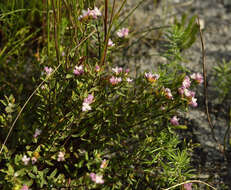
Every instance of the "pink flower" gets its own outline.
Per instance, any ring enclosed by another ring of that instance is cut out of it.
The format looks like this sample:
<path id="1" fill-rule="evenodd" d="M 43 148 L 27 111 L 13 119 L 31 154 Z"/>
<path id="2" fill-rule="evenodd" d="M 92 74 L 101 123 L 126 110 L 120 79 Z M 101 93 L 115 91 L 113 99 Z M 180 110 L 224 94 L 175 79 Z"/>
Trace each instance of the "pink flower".
<path id="1" fill-rule="evenodd" d="M 91 104 L 93 102 L 94 98 L 95 97 L 91 94 L 89 94 L 87 98 L 84 99 L 84 103 Z"/>
<path id="2" fill-rule="evenodd" d="M 197 107 L 198 106 L 197 101 L 197 99 L 193 97 L 192 96 L 190 103 L 189 101 L 189 105 L 191 105 L 193 107 Z"/>
<path id="3" fill-rule="evenodd" d="M 185 88 L 183 86 L 179 88 L 178 89 L 179 94 L 183 95 L 184 93 Z"/>
<path id="4" fill-rule="evenodd" d="M 95 67 L 95 71 L 98 72 L 100 71 L 100 68 L 97 64 Z"/>
<path id="5" fill-rule="evenodd" d="M 118 37 L 122 38 L 123 37 L 127 37 L 129 33 L 129 29 L 127 28 L 123 28 L 117 31 L 117 33 Z"/>
<path id="6" fill-rule="evenodd" d="M 195 92 L 194 91 L 190 91 L 191 97 L 195 97 Z"/>
<path id="7" fill-rule="evenodd" d="M 182 86 L 185 88 L 189 88 L 191 84 L 190 78 L 187 76 L 185 76 L 184 81 L 183 79 Z"/>
<path id="8" fill-rule="evenodd" d="M 147 74 L 145 71 L 145 76 L 149 82 L 154 82 L 159 79 L 160 75 L 158 74 L 153 74 L 149 72 Z"/>
<path id="9" fill-rule="evenodd" d="M 60 161 L 64 161 L 65 159 L 65 153 L 63 152 L 59 152 L 58 155 L 57 161 L 60 162 Z"/>
<path id="10" fill-rule="evenodd" d="M 33 137 L 36 138 L 41 134 L 42 130 L 36 129 L 34 134 Z"/>
<path id="11" fill-rule="evenodd" d="M 116 77 L 112 76 L 109 80 L 112 85 L 115 85 L 121 82 L 122 80 L 122 78 L 120 77 Z"/>
<path id="12" fill-rule="evenodd" d="M 193 91 L 187 90 L 189 89 L 184 89 L 184 94 L 187 98 L 191 98 L 195 96 L 195 92 Z"/>
<path id="13" fill-rule="evenodd" d="M 31 162 L 32 160 L 32 164 L 35 164 L 37 162 L 37 158 L 36 157 L 32 157 Z"/>
<path id="14" fill-rule="evenodd" d="M 101 169 L 102 167 L 102 169 L 107 167 L 107 161 L 108 160 L 104 159 L 101 164 L 100 167 Z"/>
<path id="15" fill-rule="evenodd" d="M 115 46 L 115 45 L 111 39 L 109 39 L 108 42 L 108 47 L 112 47 Z"/>
<path id="16" fill-rule="evenodd" d="M 192 79 L 193 79 L 199 84 L 203 83 L 203 76 L 199 73 L 195 73 L 190 76 L 191 78 Z"/>
<path id="17" fill-rule="evenodd" d="M 116 68 L 112 68 L 112 71 L 117 75 L 123 71 L 122 67 L 114 67 Z"/>
<path id="18" fill-rule="evenodd" d="M 82 109 L 83 112 L 88 111 L 92 110 L 91 109 L 91 106 L 90 105 L 93 101 L 94 100 L 94 96 L 91 94 L 89 94 L 87 98 L 85 98 L 83 102 Z"/>
<path id="19" fill-rule="evenodd" d="M 90 178 L 93 180 L 91 181 L 95 181 L 96 174 L 92 172 L 91 174 L 90 172 Z"/>
<path id="20" fill-rule="evenodd" d="M 45 90 L 46 86 L 44 85 L 42 85 L 41 88 L 43 90 Z"/>
<path id="21" fill-rule="evenodd" d="M 165 88 L 165 91 L 164 89 L 166 97 L 169 99 L 173 99 L 173 97 L 170 89 L 169 88 Z"/>
<path id="22" fill-rule="evenodd" d="M 184 89 L 184 95 L 187 97 L 194 97 L 195 96 L 195 92 L 191 91 L 187 89 Z"/>
<path id="23" fill-rule="evenodd" d="M 73 73 L 76 75 L 80 75 L 84 73 L 84 70 L 82 65 L 78 66 L 74 66 L 76 67 L 74 68 Z"/>
<path id="24" fill-rule="evenodd" d="M 91 10 L 88 8 L 87 10 L 83 10 L 82 13 L 83 14 L 79 16 L 79 20 L 85 20 L 89 18 L 96 19 L 102 15 L 100 11 L 96 6 L 93 10 Z"/>
<path id="25" fill-rule="evenodd" d="M 30 160 L 30 158 L 25 155 L 22 157 L 22 163 L 23 161 L 24 165 L 28 165 L 28 164 Z"/>
<path id="26" fill-rule="evenodd" d="M 126 77 L 126 81 L 129 83 L 133 81 L 134 80 L 128 77 L 127 79 Z"/>
<path id="27" fill-rule="evenodd" d="M 127 74 L 131 71 L 130 70 L 128 67 L 125 71 L 126 75 Z"/>
<path id="28" fill-rule="evenodd" d="M 188 184 L 184 184 L 184 189 L 187 190 L 192 190 L 192 183 L 186 183 Z"/>
<path id="29" fill-rule="evenodd" d="M 79 20 L 86 19 L 89 17 L 90 9 L 88 8 L 87 12 L 86 10 L 82 10 L 82 15 L 79 16 Z"/>
<path id="30" fill-rule="evenodd" d="M 87 103 L 83 103 L 82 108 L 83 113 L 84 112 L 89 111 L 91 110 L 91 106 Z"/>
<path id="31" fill-rule="evenodd" d="M 29 190 L 29 187 L 27 185 L 23 185 L 20 190 Z"/>
<path id="32" fill-rule="evenodd" d="M 100 11 L 96 6 L 94 9 L 94 10 L 91 11 L 94 19 L 96 19 L 102 15 Z"/>
<path id="33" fill-rule="evenodd" d="M 170 124 L 177 126 L 175 125 L 179 125 L 179 121 L 178 123 L 179 119 L 178 120 L 177 116 L 173 116 L 175 117 L 171 118 L 170 122 L 172 123 Z"/>
<path id="34" fill-rule="evenodd" d="M 44 70 L 48 76 L 49 75 L 53 72 L 53 69 L 50 67 L 45 66 L 47 67 L 44 68 Z"/>
<path id="35" fill-rule="evenodd" d="M 94 173 L 90 173 L 90 177 L 92 181 L 98 184 L 103 184 L 104 183 L 103 176 L 102 175 L 98 175 Z"/>

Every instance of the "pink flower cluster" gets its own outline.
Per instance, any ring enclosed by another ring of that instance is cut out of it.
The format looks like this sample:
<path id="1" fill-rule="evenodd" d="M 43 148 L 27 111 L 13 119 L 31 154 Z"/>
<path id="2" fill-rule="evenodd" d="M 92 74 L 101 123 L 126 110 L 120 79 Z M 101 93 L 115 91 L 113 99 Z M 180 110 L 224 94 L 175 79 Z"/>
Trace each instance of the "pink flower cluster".
<path id="1" fill-rule="evenodd" d="M 53 69 L 50 67 L 45 66 L 47 67 L 44 68 L 44 70 L 48 76 L 49 75 L 53 72 Z"/>
<path id="2" fill-rule="evenodd" d="M 100 71 L 100 68 L 97 64 L 95 67 L 95 71 L 98 72 Z"/>
<path id="3" fill-rule="evenodd" d="M 122 82 L 122 78 L 120 77 L 116 77 L 112 76 L 109 80 L 112 85 L 116 85 L 121 82 Z"/>
<path id="4" fill-rule="evenodd" d="M 153 74 L 150 72 L 146 73 L 145 71 L 145 76 L 149 82 L 154 82 L 159 79 L 160 75 L 158 74 Z"/>
<path id="5" fill-rule="evenodd" d="M 82 13 L 83 14 L 79 16 L 79 20 L 87 20 L 88 18 L 92 19 L 96 19 L 102 15 L 100 11 L 96 6 L 93 10 L 91 10 L 88 8 L 87 10 L 83 10 Z"/>
<path id="6" fill-rule="evenodd" d="M 27 157 L 25 154 L 22 158 L 22 163 L 23 161 L 24 165 L 28 165 L 29 161 L 31 160 L 33 165 L 34 164 L 37 162 L 37 158 L 36 157 L 32 157 L 32 159 L 29 158 L 31 157 Z"/>
<path id="7" fill-rule="evenodd" d="M 191 84 L 190 78 L 187 76 L 186 75 L 182 83 L 182 87 L 185 88 L 189 88 Z"/>
<path id="8" fill-rule="evenodd" d="M 93 101 L 94 100 L 94 96 L 91 94 L 89 94 L 87 98 L 84 99 L 82 107 L 82 111 L 85 112 L 91 110 L 91 106 L 90 105 Z"/>
<path id="9" fill-rule="evenodd" d="M 190 76 L 191 78 L 191 79 L 195 80 L 198 84 L 199 84 L 203 83 L 204 79 L 203 81 L 203 76 L 199 73 L 195 73 Z"/>
<path id="10" fill-rule="evenodd" d="M 103 175 L 96 174 L 92 172 L 91 171 L 90 176 L 91 180 L 97 184 L 103 184 L 104 183 L 103 176 Z M 108 163 L 106 159 L 102 160 L 100 167 L 101 169 L 105 169 L 107 167 Z"/>
<path id="11" fill-rule="evenodd" d="M 110 39 L 108 41 L 108 47 L 111 47 L 115 46 L 114 42 Z"/>
<path id="12" fill-rule="evenodd" d="M 112 70 L 116 75 L 120 75 L 118 74 L 122 73 L 123 70 L 122 67 L 117 67 L 117 65 L 114 69 L 113 67 Z"/>
<path id="13" fill-rule="evenodd" d="M 22 163 L 23 161 L 24 165 L 28 165 L 28 164 L 30 160 L 30 158 L 25 155 L 22 157 Z"/>
<path id="14" fill-rule="evenodd" d="M 123 37 L 127 37 L 129 33 L 129 29 L 127 28 L 123 28 L 117 31 L 117 36 L 121 38 Z"/>
<path id="15" fill-rule="evenodd" d="M 168 99 L 173 99 L 173 97 L 170 89 L 169 88 L 166 88 L 164 89 L 165 95 Z"/>
<path id="16" fill-rule="evenodd" d="M 97 184 L 103 184 L 104 183 L 103 176 L 102 175 L 98 175 L 94 173 L 90 173 L 90 176 L 91 180 Z"/>
<path id="17" fill-rule="evenodd" d="M 33 137 L 36 138 L 41 134 L 42 130 L 36 129 L 34 134 Z"/>
<path id="18" fill-rule="evenodd" d="M 178 89 L 179 94 L 181 94 L 181 95 L 186 97 L 189 101 L 189 105 L 191 105 L 193 107 L 197 107 L 197 99 L 195 97 L 195 92 L 189 90 L 188 88 L 190 87 L 191 83 L 190 78 L 187 76 L 186 75 L 182 83 L 182 86 L 179 88 Z"/>
<path id="19" fill-rule="evenodd" d="M 113 76 L 109 79 L 109 81 L 112 85 L 116 85 L 121 82 L 122 82 L 122 78 L 121 77 L 117 77 Z M 123 73 L 123 68 L 121 67 L 116 66 L 115 68 L 112 68 L 112 70 L 115 74 L 116 75 L 118 76 L 119 75 L 122 73 Z M 132 79 L 128 77 L 127 76 L 126 81 L 129 83 L 133 81 L 133 79 Z M 131 70 L 127 68 L 126 70 L 125 68 L 125 73 L 123 74 L 127 75 L 130 71 Z"/>
<path id="20" fill-rule="evenodd" d="M 173 116 L 170 121 L 172 125 L 176 125 L 175 126 L 179 125 L 179 118 L 178 120 L 177 116 Z"/>
<path id="21" fill-rule="evenodd" d="M 78 66 L 75 66 L 74 70 L 73 71 L 74 74 L 78 76 L 79 75 L 83 74 L 84 73 L 84 69 L 82 65 Z"/>

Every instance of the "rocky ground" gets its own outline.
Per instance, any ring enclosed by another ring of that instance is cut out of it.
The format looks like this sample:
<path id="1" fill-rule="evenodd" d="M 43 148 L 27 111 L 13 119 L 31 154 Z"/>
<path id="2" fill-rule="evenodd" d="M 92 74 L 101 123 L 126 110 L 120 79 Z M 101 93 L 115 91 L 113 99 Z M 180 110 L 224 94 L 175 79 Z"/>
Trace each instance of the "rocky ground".
<path id="1" fill-rule="evenodd" d="M 205 43 L 206 55 L 206 64 L 208 79 L 208 93 L 209 109 L 214 127 L 214 134 L 218 143 L 212 138 L 211 129 L 208 123 L 203 102 L 204 97 L 203 92 L 203 87 L 198 88 L 197 96 L 199 103 L 199 107 L 191 110 L 185 115 L 186 123 L 190 128 L 186 133 L 187 138 L 191 138 L 195 144 L 199 142 L 200 146 L 194 150 L 192 162 L 197 170 L 197 179 L 208 182 L 218 189 L 231 189 L 231 155 L 228 150 L 225 157 L 219 144 L 223 145 L 225 132 L 228 125 L 227 112 L 228 104 L 230 104 L 229 99 L 222 104 L 219 102 L 217 90 L 220 87 L 215 87 L 213 81 L 216 80 L 213 73 L 213 67 L 224 59 L 228 61 L 231 60 L 231 0 L 145 0 L 135 12 L 133 16 L 129 18 L 128 22 L 134 32 L 142 31 L 151 27 L 167 26 L 173 22 L 174 17 L 179 17 L 184 13 L 190 16 L 197 14 L 201 21 L 201 26 L 203 30 L 203 35 Z M 155 30 L 144 33 L 143 37 L 130 42 L 131 48 L 127 50 L 124 54 L 123 60 L 126 65 L 136 66 L 140 66 L 141 70 L 156 68 L 156 65 L 165 63 L 167 61 L 158 55 L 159 40 L 161 42 L 162 30 Z M 198 35 L 198 39 L 192 47 L 184 53 L 184 57 L 188 60 L 183 63 L 188 69 L 194 72 L 202 72 L 201 42 Z M 129 10 L 141 1 L 136 0 L 128 0 L 127 10 Z M 204 187 L 200 187 L 202 190 Z"/>

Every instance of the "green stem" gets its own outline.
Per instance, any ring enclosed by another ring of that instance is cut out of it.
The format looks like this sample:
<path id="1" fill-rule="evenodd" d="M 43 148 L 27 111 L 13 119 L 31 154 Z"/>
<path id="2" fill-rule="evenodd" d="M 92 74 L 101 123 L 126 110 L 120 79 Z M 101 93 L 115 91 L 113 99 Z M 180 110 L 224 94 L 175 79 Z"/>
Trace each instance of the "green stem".
<path id="1" fill-rule="evenodd" d="M 49 0 L 47 0 L 47 57 L 49 57 L 50 53 L 50 29 L 49 26 L 50 28 L 50 23 L 49 8 Z"/>
<path id="2" fill-rule="evenodd" d="M 57 25 L 58 25 L 57 22 L 57 13 L 56 13 L 54 0 L 52 0 L 52 4 L 54 16 L 54 37 L 55 43 L 56 55 L 58 64 L 59 64 L 60 56 L 58 42 Z"/>

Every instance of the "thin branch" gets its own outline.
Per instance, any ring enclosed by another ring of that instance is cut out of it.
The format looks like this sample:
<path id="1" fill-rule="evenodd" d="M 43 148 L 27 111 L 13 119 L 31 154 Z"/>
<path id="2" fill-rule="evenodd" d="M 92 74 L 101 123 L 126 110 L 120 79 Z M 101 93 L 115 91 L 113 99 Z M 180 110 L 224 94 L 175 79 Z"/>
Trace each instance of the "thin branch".
<path id="1" fill-rule="evenodd" d="M 111 27 L 112 23 L 114 14 L 115 6 L 115 0 L 113 0 L 112 13 L 111 11 L 110 24 L 109 24 Z"/>
<path id="2" fill-rule="evenodd" d="M 58 55 L 60 55 L 58 46 L 58 42 L 57 29 L 57 13 L 56 15 L 54 0 L 52 0 L 52 5 L 54 16 L 54 35 L 55 43 L 56 55 L 58 64 L 59 64 L 59 60 L 60 56 Z"/>
<path id="3" fill-rule="evenodd" d="M 227 118 L 228 122 L 228 126 L 225 132 L 224 139 L 224 152 L 225 158 L 227 161 L 227 158 L 225 154 L 226 150 L 226 147 L 227 139 L 231 126 L 231 109 L 229 105 L 228 111 L 229 109 L 228 120 Z"/>
<path id="4" fill-rule="evenodd" d="M 200 36 L 201 43 L 202 55 L 203 72 L 204 82 L 204 97 L 205 109 L 207 117 L 208 122 L 211 129 L 212 136 L 215 142 L 219 144 L 219 145 L 221 149 L 221 145 L 218 142 L 218 141 L 215 136 L 214 129 L 214 127 L 211 121 L 211 119 L 208 107 L 208 100 L 207 83 L 207 77 L 206 73 L 207 75 L 206 67 L 205 54 L 204 41 L 202 31 L 200 26 L 200 22 L 199 17 L 197 17 L 197 21 L 199 26 Z"/>
<path id="5" fill-rule="evenodd" d="M 98 56 L 99 58 L 98 59 L 102 58 L 101 57 L 101 41 L 99 27 L 97 23 L 96 24 L 97 36 L 99 45 L 98 46 Z"/>
<path id="6" fill-rule="evenodd" d="M 119 9 L 115 15 L 112 19 L 112 22 L 110 26 L 109 24 L 109 28 L 107 32 L 105 41 L 104 46 L 103 56 L 102 57 L 100 61 L 100 66 L 104 64 L 106 59 L 107 52 L 108 46 L 108 42 L 111 30 L 113 23 L 113 22 L 119 15 L 127 0 L 123 0 L 122 4 Z"/>
<path id="7" fill-rule="evenodd" d="M 106 42 L 107 32 L 107 23 L 108 17 L 107 19 L 108 15 L 108 0 L 105 0 L 105 11 L 104 24 L 104 42 Z"/>

